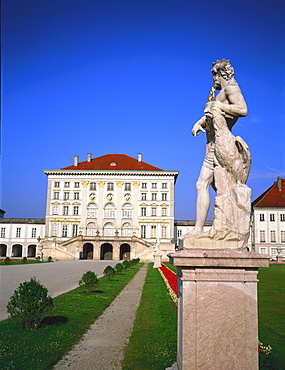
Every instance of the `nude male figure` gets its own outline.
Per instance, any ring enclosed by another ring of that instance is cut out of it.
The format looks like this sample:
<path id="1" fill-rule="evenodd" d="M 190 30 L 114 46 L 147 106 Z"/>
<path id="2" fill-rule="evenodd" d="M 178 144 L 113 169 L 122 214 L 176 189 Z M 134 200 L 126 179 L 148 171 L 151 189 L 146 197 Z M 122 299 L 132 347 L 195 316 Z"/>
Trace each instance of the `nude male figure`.
<path id="1" fill-rule="evenodd" d="M 197 191 L 196 214 L 196 223 L 195 227 L 188 235 L 195 236 L 203 233 L 203 229 L 210 206 L 210 199 L 209 188 L 210 184 L 215 190 L 214 168 L 215 164 L 215 131 L 212 118 L 208 128 L 206 128 L 206 117 L 212 117 L 215 110 L 220 110 L 221 114 L 224 116 L 229 130 L 231 130 L 239 117 L 245 117 L 247 114 L 247 106 L 238 84 L 234 78 L 234 70 L 229 60 L 222 59 L 213 63 L 212 68 L 212 72 L 215 90 L 220 90 L 215 100 L 206 104 L 203 117 L 195 123 L 192 129 L 192 135 L 197 136 L 200 131 L 207 132 L 207 136 L 206 153 L 205 157 L 196 186 Z"/>

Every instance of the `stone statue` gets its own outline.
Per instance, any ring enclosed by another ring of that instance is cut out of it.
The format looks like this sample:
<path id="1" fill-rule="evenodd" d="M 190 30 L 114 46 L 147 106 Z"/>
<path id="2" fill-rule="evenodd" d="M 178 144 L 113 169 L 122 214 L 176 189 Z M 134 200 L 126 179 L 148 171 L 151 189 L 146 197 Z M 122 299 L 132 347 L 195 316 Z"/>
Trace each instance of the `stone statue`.
<path id="1" fill-rule="evenodd" d="M 212 63 L 212 72 L 214 83 L 204 111 L 204 116 L 194 124 L 192 131 L 193 136 L 197 136 L 200 131 L 206 132 L 207 141 L 206 146 L 206 154 L 196 186 L 197 191 L 196 214 L 196 224 L 194 230 L 181 237 L 180 245 L 185 249 L 197 248 L 222 249 L 233 249 L 246 248 L 249 235 L 251 198 L 251 189 L 245 185 L 250 169 L 251 158 L 248 146 L 240 136 L 235 137 L 230 131 L 239 118 L 247 116 L 247 106 L 239 86 L 234 77 L 234 70 L 229 60 L 222 59 Z M 218 195 L 215 197 L 213 226 L 209 232 L 204 234 L 203 230 L 210 204 L 209 186 L 211 185 Z M 215 90 L 221 90 L 214 99 Z"/>

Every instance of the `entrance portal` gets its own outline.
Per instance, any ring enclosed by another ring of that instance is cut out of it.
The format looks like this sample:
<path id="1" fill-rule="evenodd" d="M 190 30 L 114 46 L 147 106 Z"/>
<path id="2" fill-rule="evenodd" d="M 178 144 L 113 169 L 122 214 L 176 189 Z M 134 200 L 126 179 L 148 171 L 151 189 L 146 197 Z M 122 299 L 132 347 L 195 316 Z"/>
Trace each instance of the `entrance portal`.
<path id="1" fill-rule="evenodd" d="M 7 250 L 7 246 L 4 244 L 0 244 L 0 257 L 6 257 Z"/>
<path id="2" fill-rule="evenodd" d="M 125 243 L 120 246 L 120 260 L 130 260 L 130 245 L 126 243 Z"/>
<path id="3" fill-rule="evenodd" d="M 100 259 L 103 260 L 112 260 L 113 258 L 113 246 L 109 243 L 104 243 L 101 247 Z"/>
<path id="4" fill-rule="evenodd" d="M 12 257 L 22 257 L 22 247 L 23 249 L 22 245 L 16 244 L 12 246 Z"/>
<path id="5" fill-rule="evenodd" d="M 28 257 L 35 257 L 36 255 L 36 245 L 29 245 L 28 248 Z"/>
<path id="6" fill-rule="evenodd" d="M 89 243 L 85 243 L 83 247 L 83 259 L 93 259 L 93 251 L 94 249 L 93 244 Z"/>

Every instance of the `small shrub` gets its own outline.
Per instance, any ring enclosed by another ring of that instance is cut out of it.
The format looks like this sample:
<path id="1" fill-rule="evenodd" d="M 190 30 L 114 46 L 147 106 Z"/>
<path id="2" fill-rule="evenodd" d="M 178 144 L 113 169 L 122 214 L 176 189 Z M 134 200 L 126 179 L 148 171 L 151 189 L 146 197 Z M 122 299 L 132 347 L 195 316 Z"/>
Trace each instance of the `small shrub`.
<path id="1" fill-rule="evenodd" d="M 7 257 L 4 259 L 4 263 L 6 264 L 9 264 L 11 260 L 9 259 L 11 258 Z"/>
<path id="2" fill-rule="evenodd" d="M 79 282 L 79 285 L 83 287 L 85 291 L 85 293 L 90 293 L 97 288 L 98 284 L 99 284 L 99 280 L 96 274 L 90 270 L 86 272 L 85 272 Z"/>
<path id="3" fill-rule="evenodd" d="M 124 260 L 122 264 L 125 270 L 126 269 L 130 267 L 130 261 L 128 260 Z"/>
<path id="4" fill-rule="evenodd" d="M 124 268 L 122 264 L 123 263 L 117 263 L 115 266 L 115 270 L 117 274 L 121 274 Z"/>
<path id="5" fill-rule="evenodd" d="M 52 262 L 52 257 L 50 255 L 47 260 L 49 261 L 47 262 Z"/>
<path id="6" fill-rule="evenodd" d="M 22 261 L 23 263 L 27 263 L 28 262 L 27 257 L 23 257 Z"/>
<path id="7" fill-rule="evenodd" d="M 31 280 L 20 284 L 18 288 L 14 292 L 9 301 L 7 305 L 7 310 L 10 316 L 17 326 L 23 329 L 32 330 L 36 330 L 39 326 L 46 313 L 50 311 L 53 306 L 53 300 L 48 294 L 48 290 L 42 285 L 35 278 L 31 278 Z"/>
<path id="8" fill-rule="evenodd" d="M 104 269 L 103 274 L 108 278 L 106 279 L 111 280 L 114 276 L 116 272 L 114 268 L 110 266 L 108 266 Z"/>

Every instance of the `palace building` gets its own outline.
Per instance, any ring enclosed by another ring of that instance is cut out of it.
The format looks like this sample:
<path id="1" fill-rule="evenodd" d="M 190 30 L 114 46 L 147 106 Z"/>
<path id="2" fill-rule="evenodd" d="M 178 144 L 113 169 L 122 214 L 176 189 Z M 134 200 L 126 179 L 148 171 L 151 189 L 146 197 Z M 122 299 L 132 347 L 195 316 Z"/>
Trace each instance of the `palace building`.
<path id="1" fill-rule="evenodd" d="M 142 161 L 142 154 L 136 159 L 123 154 L 108 154 L 93 159 L 89 153 L 86 161 L 80 162 L 78 156 L 74 157 L 73 165 L 55 170 L 45 170 L 48 180 L 46 211 L 46 226 L 44 240 L 42 241 L 44 257 L 50 256 L 59 259 L 77 259 L 81 258 L 121 260 L 127 258 L 141 258 L 145 260 L 153 260 L 154 246 L 158 245 L 164 259 L 170 251 L 174 251 L 174 185 L 178 175 L 178 171 L 166 171 Z"/>
<path id="2" fill-rule="evenodd" d="M 278 252 L 282 253 L 284 260 L 285 256 L 285 179 L 278 177 L 276 182 L 257 198 L 252 203 L 252 241 L 253 247 L 257 252 L 270 255 L 272 259 L 275 259 Z"/>

